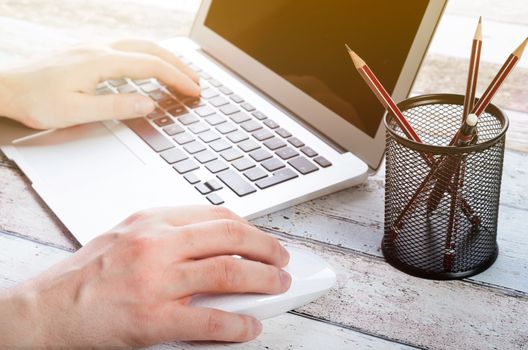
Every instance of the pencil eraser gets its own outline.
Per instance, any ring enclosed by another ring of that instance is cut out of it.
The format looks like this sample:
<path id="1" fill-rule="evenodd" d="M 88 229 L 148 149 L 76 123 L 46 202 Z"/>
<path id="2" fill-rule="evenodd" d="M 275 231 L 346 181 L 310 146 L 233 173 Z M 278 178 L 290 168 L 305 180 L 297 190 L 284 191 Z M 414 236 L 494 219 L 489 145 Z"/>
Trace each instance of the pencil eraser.
<path id="1" fill-rule="evenodd" d="M 478 118 L 476 114 L 469 114 L 466 118 L 466 124 L 472 127 L 476 125 L 478 121 Z"/>

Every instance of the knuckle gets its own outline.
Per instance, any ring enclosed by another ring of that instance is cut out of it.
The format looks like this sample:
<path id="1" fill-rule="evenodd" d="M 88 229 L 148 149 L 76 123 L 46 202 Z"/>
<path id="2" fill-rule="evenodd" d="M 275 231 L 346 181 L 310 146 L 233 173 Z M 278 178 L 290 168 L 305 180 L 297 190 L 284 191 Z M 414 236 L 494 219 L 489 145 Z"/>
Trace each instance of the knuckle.
<path id="1" fill-rule="evenodd" d="M 244 245 L 246 232 L 245 231 L 242 224 L 234 220 L 225 219 L 222 220 L 223 226 L 223 233 L 228 241 L 234 246 L 239 246 Z"/>
<path id="2" fill-rule="evenodd" d="M 208 315 L 206 322 L 206 330 L 207 332 L 211 337 L 213 339 L 218 335 L 222 333 L 225 328 L 225 325 L 221 316 L 219 312 L 213 311 Z"/>
<path id="3" fill-rule="evenodd" d="M 234 258 L 228 257 L 220 257 L 217 265 L 218 267 L 217 274 L 218 278 L 217 282 L 219 290 L 231 290 L 235 289 L 240 283 L 240 272 L 237 264 Z"/>
<path id="4" fill-rule="evenodd" d="M 141 210 L 134 213 L 129 216 L 124 222 L 125 225 L 129 225 L 140 222 L 144 222 L 145 221 L 152 216 L 153 212 L 149 209 L 145 210 Z"/>
<path id="5" fill-rule="evenodd" d="M 237 217 L 232 211 L 225 207 L 221 206 L 210 206 L 209 209 L 212 213 L 215 218 L 220 219 L 226 219 L 235 220 Z"/>
<path id="6" fill-rule="evenodd" d="M 136 260 L 137 259 L 143 259 L 148 255 L 154 250 L 153 243 L 153 239 L 147 236 L 131 233 L 126 241 L 125 246 L 126 254 L 128 258 Z"/>

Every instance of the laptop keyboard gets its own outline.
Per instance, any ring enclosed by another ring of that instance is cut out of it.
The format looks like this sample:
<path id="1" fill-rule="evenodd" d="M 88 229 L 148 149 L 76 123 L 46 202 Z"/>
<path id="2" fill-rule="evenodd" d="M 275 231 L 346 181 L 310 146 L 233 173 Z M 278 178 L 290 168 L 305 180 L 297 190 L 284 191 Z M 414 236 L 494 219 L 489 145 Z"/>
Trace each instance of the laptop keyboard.
<path id="1" fill-rule="evenodd" d="M 254 193 L 332 165 L 330 161 L 323 157 L 268 116 L 258 110 L 241 96 L 184 57 L 179 57 L 200 75 L 201 94 L 200 98 L 189 98 L 181 95 L 153 79 L 134 80 L 125 78 L 105 81 L 97 89 L 98 94 L 143 92 L 157 102 L 156 110 L 143 118 L 138 118 L 121 121 L 126 125 L 182 176 L 214 205 L 224 204 L 221 194 L 224 186 L 240 197 Z M 194 171 L 204 167 L 210 176 L 202 179 Z"/>

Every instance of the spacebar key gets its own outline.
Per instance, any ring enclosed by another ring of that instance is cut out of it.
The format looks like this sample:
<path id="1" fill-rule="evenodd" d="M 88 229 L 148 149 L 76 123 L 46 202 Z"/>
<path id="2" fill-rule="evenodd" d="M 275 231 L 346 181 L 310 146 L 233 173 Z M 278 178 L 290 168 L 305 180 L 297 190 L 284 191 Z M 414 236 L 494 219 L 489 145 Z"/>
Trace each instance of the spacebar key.
<path id="1" fill-rule="evenodd" d="M 239 196 L 244 196 L 251 193 L 256 192 L 256 189 L 243 178 L 233 170 L 226 170 L 216 175 L 222 182 Z"/>
<path id="2" fill-rule="evenodd" d="M 270 177 L 268 177 L 256 182 L 256 184 L 260 189 L 264 189 L 284 182 L 292 179 L 298 177 L 298 175 L 292 170 L 288 168 L 277 171 Z"/>
<path id="3" fill-rule="evenodd" d="M 145 142 L 156 152 L 160 152 L 174 147 L 174 145 L 159 132 L 145 119 L 143 117 L 125 120 L 121 121 L 126 125 L 132 130 Z"/>

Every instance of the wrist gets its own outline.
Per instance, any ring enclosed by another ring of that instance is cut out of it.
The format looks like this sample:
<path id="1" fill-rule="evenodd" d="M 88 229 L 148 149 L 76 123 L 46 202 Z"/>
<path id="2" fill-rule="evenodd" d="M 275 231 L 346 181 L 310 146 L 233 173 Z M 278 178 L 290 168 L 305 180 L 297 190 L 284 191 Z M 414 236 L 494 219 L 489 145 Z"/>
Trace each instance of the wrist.
<path id="1" fill-rule="evenodd" d="M 0 308 L 1 312 L 0 323 L 0 348 L 10 348 L 19 347 L 23 348 L 30 347 L 39 346 L 40 342 L 42 324 L 38 321 L 38 306 L 37 297 L 35 293 L 13 290 L 9 290 L 0 294 Z"/>

